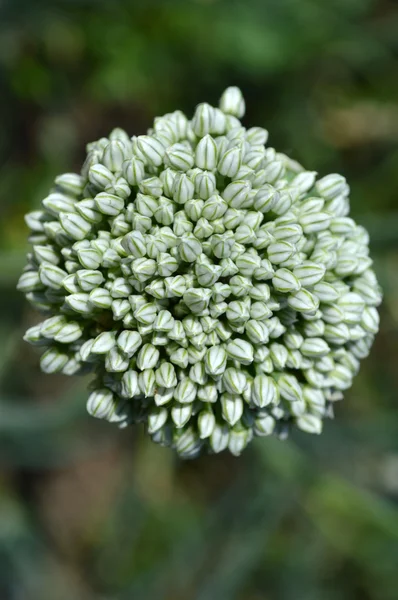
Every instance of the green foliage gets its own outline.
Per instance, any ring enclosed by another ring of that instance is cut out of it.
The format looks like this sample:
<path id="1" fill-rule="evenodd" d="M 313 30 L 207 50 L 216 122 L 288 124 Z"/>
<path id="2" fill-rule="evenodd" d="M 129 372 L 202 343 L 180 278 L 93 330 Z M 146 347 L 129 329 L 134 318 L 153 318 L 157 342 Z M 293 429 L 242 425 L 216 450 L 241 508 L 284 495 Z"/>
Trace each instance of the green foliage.
<path id="1" fill-rule="evenodd" d="M 397 43 L 398 12 L 394 2 L 373 0 L 281 0 L 123 1 L 8 1 L 0 6 L 1 161 L 0 196 L 1 417 L 0 448 L 2 458 L 0 538 L 0 597 L 24 597 L 30 600 L 126 598 L 220 599 L 392 600 L 396 599 L 398 418 L 396 413 L 398 301 L 398 193 Z M 37 321 L 14 288 L 26 253 L 23 213 L 37 209 L 57 173 L 80 166 L 87 141 L 106 135 L 116 124 L 138 134 L 146 131 L 155 115 L 179 107 L 187 111 L 200 101 L 216 102 L 223 88 L 233 83 L 244 89 L 248 113 L 244 123 L 268 127 L 273 145 L 321 174 L 340 172 L 350 181 L 353 217 L 369 229 L 376 270 L 385 294 L 380 335 L 337 416 L 314 441 L 303 435 L 290 442 L 259 440 L 238 460 L 225 456 L 202 458 L 194 464 L 177 464 L 167 450 L 151 446 L 142 436 L 91 421 L 84 414 L 84 386 L 71 389 L 65 377 L 40 375 L 37 366 L 38 355 L 20 340 L 22 331 Z"/>

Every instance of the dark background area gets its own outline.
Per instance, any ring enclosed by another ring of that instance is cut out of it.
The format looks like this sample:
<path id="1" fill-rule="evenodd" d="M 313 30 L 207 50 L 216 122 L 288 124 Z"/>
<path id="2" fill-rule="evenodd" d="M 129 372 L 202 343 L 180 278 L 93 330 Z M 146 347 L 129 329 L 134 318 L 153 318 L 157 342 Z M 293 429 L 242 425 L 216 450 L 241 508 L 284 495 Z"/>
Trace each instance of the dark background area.
<path id="1" fill-rule="evenodd" d="M 12 600 L 396 600 L 398 596 L 398 142 L 398 4 L 390 0 L 234 0 L 93 1 L 3 0 L 0 4 L 0 522 L 0 599 Z M 39 319 L 15 288 L 27 251 L 24 213 L 38 206 L 58 172 L 80 170 L 86 144 L 120 125 L 131 134 L 144 133 L 155 116 L 181 107 L 190 115 L 198 101 L 216 103 L 224 87 L 239 84 L 247 100 L 246 126 L 265 126 L 270 132 L 270 144 L 322 174 L 341 171 L 351 184 L 352 216 L 370 230 L 375 267 L 386 298 L 381 309 L 381 331 L 354 384 L 320 437 L 298 434 L 288 441 L 256 439 L 238 460 L 226 454 L 182 463 L 168 450 L 154 446 L 138 428 L 123 431 L 85 415 L 86 381 L 41 374 L 38 353 L 21 340 L 24 330 Z"/>

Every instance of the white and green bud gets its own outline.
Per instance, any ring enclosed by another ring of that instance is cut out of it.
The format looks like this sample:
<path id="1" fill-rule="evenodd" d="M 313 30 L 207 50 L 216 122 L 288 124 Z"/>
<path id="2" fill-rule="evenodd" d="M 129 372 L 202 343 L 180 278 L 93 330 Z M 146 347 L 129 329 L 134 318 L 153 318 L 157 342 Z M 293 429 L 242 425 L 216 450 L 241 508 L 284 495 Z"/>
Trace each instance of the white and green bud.
<path id="1" fill-rule="evenodd" d="M 305 432 L 313 434 L 320 434 L 322 431 L 322 421 L 320 417 L 316 415 L 310 414 L 306 414 L 299 417 L 295 421 L 298 428 Z"/>
<path id="2" fill-rule="evenodd" d="M 253 346 L 248 342 L 240 338 L 236 338 L 228 342 L 226 349 L 227 353 L 231 359 L 235 360 L 239 363 L 245 365 L 250 365 L 253 361 Z"/>
<path id="3" fill-rule="evenodd" d="M 306 235 L 320 232 L 325 230 L 329 228 L 331 221 L 331 214 L 327 212 L 312 212 L 310 213 L 305 213 L 299 217 L 299 223 L 303 229 L 303 230 Z"/>
<path id="4" fill-rule="evenodd" d="M 138 382 L 139 388 L 141 392 L 146 398 L 154 396 L 156 383 L 154 369 L 147 369 L 138 374 Z"/>
<path id="5" fill-rule="evenodd" d="M 306 289 L 302 289 L 296 292 L 290 294 L 288 298 L 288 303 L 290 307 L 299 312 L 308 313 L 312 313 L 316 311 L 319 306 L 319 299 Z"/>
<path id="6" fill-rule="evenodd" d="M 142 339 L 140 334 L 135 331 L 124 330 L 118 335 L 117 340 L 117 344 L 121 351 L 125 353 L 128 357 L 132 357 L 140 347 L 142 343 Z"/>
<path id="7" fill-rule="evenodd" d="M 87 411 L 92 416 L 110 421 L 116 410 L 117 404 L 115 397 L 111 390 L 105 388 L 96 390 L 90 394 L 87 403 Z"/>
<path id="8" fill-rule="evenodd" d="M 211 222 L 212 221 L 219 219 L 224 215 L 228 208 L 228 204 L 219 195 L 215 194 L 205 201 L 201 214 L 201 216 Z"/>
<path id="9" fill-rule="evenodd" d="M 77 251 L 77 254 L 79 261 L 84 268 L 91 269 L 97 269 L 101 265 L 102 259 L 102 253 L 98 249 L 94 248 L 82 248 Z"/>
<path id="10" fill-rule="evenodd" d="M 282 344 L 281 344 L 275 342 L 270 345 L 269 351 L 270 349 L 270 357 L 275 368 L 279 370 L 283 370 L 285 368 L 288 357 L 288 351 L 286 347 Z"/>
<path id="11" fill-rule="evenodd" d="M 330 351 L 330 348 L 327 343 L 324 339 L 315 337 L 305 339 L 300 348 L 301 353 L 305 356 L 311 358 L 320 358 L 327 355 Z"/>
<path id="12" fill-rule="evenodd" d="M 67 195 L 58 192 L 54 192 L 45 198 L 42 202 L 43 207 L 50 213 L 56 217 L 58 217 L 62 212 L 69 213 L 75 213 L 75 200 Z"/>
<path id="13" fill-rule="evenodd" d="M 104 192 L 100 192 L 95 198 L 95 203 L 98 211 L 104 215 L 113 217 L 120 214 L 124 207 L 124 199 L 120 197 L 110 193 Z"/>
<path id="14" fill-rule="evenodd" d="M 65 297 L 65 302 L 69 309 L 75 312 L 79 313 L 83 315 L 87 315 L 91 314 L 92 310 L 92 304 L 90 303 L 90 299 L 89 294 L 85 293 L 75 293 L 69 295 Z"/>
<path id="15" fill-rule="evenodd" d="M 273 286 L 277 291 L 288 294 L 292 292 L 298 292 L 301 288 L 301 283 L 297 276 L 286 268 L 281 268 L 276 270 L 273 276 L 272 281 Z"/>
<path id="16" fill-rule="evenodd" d="M 263 408 L 271 404 L 277 404 L 279 400 L 279 388 L 273 379 L 266 375 L 258 375 L 254 378 L 251 390 L 251 400 L 256 407 Z"/>
<path id="17" fill-rule="evenodd" d="M 205 170 L 212 170 L 216 168 L 217 164 L 217 146 L 215 140 L 207 133 L 199 142 L 196 148 L 195 153 L 195 162 L 198 167 Z"/>
<path id="18" fill-rule="evenodd" d="M 54 341 L 64 344 L 70 344 L 74 342 L 80 338 L 83 334 L 83 329 L 81 325 L 77 322 L 69 322 L 62 326 L 58 332 L 53 337 Z"/>
<path id="19" fill-rule="evenodd" d="M 39 274 L 40 280 L 42 284 L 55 290 L 61 289 L 64 280 L 67 274 L 64 270 L 59 268 L 54 265 L 46 263 L 48 264 L 42 264 L 39 269 Z"/>
<path id="20" fill-rule="evenodd" d="M 211 236 L 211 245 L 212 251 L 215 257 L 219 259 L 228 258 L 230 257 L 232 250 L 234 246 L 234 239 L 230 237 L 226 237 L 225 235 L 216 235 Z M 224 274 L 221 275 L 224 276 Z"/>
<path id="21" fill-rule="evenodd" d="M 152 407 L 149 412 L 148 417 L 148 433 L 153 434 L 162 428 L 165 424 L 168 418 L 168 412 L 166 408 L 158 407 Z"/>
<path id="22" fill-rule="evenodd" d="M 232 147 L 220 155 L 218 163 L 217 168 L 220 174 L 226 177 L 232 178 L 237 175 L 242 162 L 242 151 L 240 147 Z"/>
<path id="23" fill-rule="evenodd" d="M 157 406 L 162 406 L 169 403 L 173 398 L 174 390 L 174 388 L 155 387 L 154 392 L 154 401 Z"/>
<path id="24" fill-rule="evenodd" d="M 88 221 L 78 214 L 62 212 L 59 216 L 60 218 L 60 222 L 64 231 L 74 240 L 82 240 L 87 237 L 91 230 L 92 226 Z"/>
<path id="25" fill-rule="evenodd" d="M 111 350 L 115 346 L 116 342 L 115 333 L 113 332 L 103 332 L 98 335 L 95 339 L 91 348 L 91 353 L 96 354 L 105 354 Z"/>
<path id="26" fill-rule="evenodd" d="M 303 397 L 303 391 L 302 387 L 297 379 L 294 375 L 284 374 L 278 378 L 277 383 L 278 387 L 281 397 L 289 402 L 300 401 Z"/>
<path id="27" fill-rule="evenodd" d="M 74 173 L 66 173 L 56 177 L 55 182 L 56 186 L 63 192 L 72 196 L 78 196 L 82 193 L 84 184 L 82 176 L 78 174 Z"/>
<path id="28" fill-rule="evenodd" d="M 227 361 L 227 354 L 225 350 L 222 346 L 215 346 L 206 351 L 204 362 L 206 373 L 214 377 L 221 376 L 224 372 L 226 367 Z"/>
<path id="29" fill-rule="evenodd" d="M 215 177 L 213 173 L 208 171 L 204 171 L 197 174 L 194 183 L 196 192 L 199 197 L 204 200 L 208 199 L 216 190 L 216 181 Z"/>
<path id="30" fill-rule="evenodd" d="M 240 419 L 242 417 L 244 406 L 242 398 L 240 395 L 235 395 L 227 393 L 223 393 L 221 396 L 221 401 L 222 415 L 225 420 L 230 426 L 234 426 Z"/>
<path id="31" fill-rule="evenodd" d="M 310 261 L 304 261 L 299 265 L 293 268 L 293 272 L 303 287 L 308 287 L 313 286 L 322 280 L 325 274 L 326 269 L 323 264 L 318 264 L 314 262 Z"/>
<path id="32" fill-rule="evenodd" d="M 175 403 L 171 410 L 171 417 L 174 424 L 177 429 L 181 429 L 187 424 L 191 417 L 193 410 L 192 404 L 185 404 Z"/>
<path id="33" fill-rule="evenodd" d="M 192 128 L 194 133 L 199 137 L 203 137 L 208 134 L 212 132 L 213 127 L 214 113 L 214 108 L 207 103 L 203 103 L 198 105 L 195 111 L 192 121 Z"/>
<path id="34" fill-rule="evenodd" d="M 191 263 L 195 261 L 202 252 L 202 248 L 201 244 L 197 238 L 192 234 L 186 234 L 181 238 L 180 243 L 178 247 L 178 252 L 181 260 L 187 263 Z"/>
<path id="35" fill-rule="evenodd" d="M 157 313 L 157 309 L 155 304 L 151 302 L 138 306 L 134 312 L 134 316 L 136 320 L 144 325 L 148 325 L 151 324 L 155 321 Z"/>
<path id="36" fill-rule="evenodd" d="M 102 161 L 103 164 L 106 168 L 115 173 L 121 170 L 124 162 L 128 157 L 128 149 L 124 143 L 120 140 L 110 140 L 105 147 L 103 152 Z"/>
<path id="37" fill-rule="evenodd" d="M 140 350 L 137 357 L 137 366 L 140 370 L 151 369 L 155 368 L 158 363 L 160 355 L 159 351 L 156 347 L 151 344 L 145 344 Z"/>
<path id="38" fill-rule="evenodd" d="M 193 151 L 189 149 L 184 145 L 178 143 L 168 147 L 166 151 L 164 159 L 165 165 L 172 168 L 176 170 L 185 172 L 192 168 L 194 163 L 194 158 Z"/>
<path id="39" fill-rule="evenodd" d="M 124 177 L 130 186 L 137 186 L 144 179 L 145 175 L 145 167 L 144 162 L 137 157 L 133 156 L 132 158 L 125 161 L 122 166 L 122 172 Z"/>
<path id="40" fill-rule="evenodd" d="M 177 384 L 177 378 L 174 366 L 168 362 L 164 362 L 155 372 L 156 384 L 161 387 L 168 388 L 174 388 Z"/>
<path id="41" fill-rule="evenodd" d="M 191 381 L 188 376 L 180 381 L 175 389 L 174 394 L 174 398 L 181 404 L 191 404 L 195 400 L 197 392 L 197 387 L 195 383 Z"/>
<path id="42" fill-rule="evenodd" d="M 324 198 L 328 200 L 331 200 L 343 194 L 348 193 L 348 187 L 345 179 L 343 176 L 336 174 L 330 174 L 317 181 L 316 188 L 319 194 Z"/>
<path id="43" fill-rule="evenodd" d="M 183 298 L 186 305 L 191 312 L 198 315 L 202 313 L 208 306 L 210 299 L 211 294 L 211 290 L 206 288 L 190 288 L 184 293 Z"/>
<path id="44" fill-rule="evenodd" d="M 232 115 L 238 118 L 244 117 L 245 111 L 245 102 L 239 87 L 231 86 L 226 89 L 221 96 L 219 105 L 221 110 L 225 113 Z"/>
<path id="45" fill-rule="evenodd" d="M 283 240 L 276 242 L 270 244 L 267 249 L 267 255 L 270 262 L 274 264 L 278 265 L 285 262 L 290 259 L 295 251 L 295 246 L 289 242 Z"/>
<path id="46" fill-rule="evenodd" d="M 214 430 L 216 424 L 216 420 L 213 412 L 210 407 L 205 410 L 201 411 L 198 416 L 198 424 L 199 438 L 204 439 L 209 438 L 212 434 Z"/>
<path id="47" fill-rule="evenodd" d="M 138 136 L 136 141 L 138 150 L 139 150 L 142 156 L 147 162 L 150 165 L 157 167 L 161 165 L 163 161 L 165 154 L 165 149 L 161 142 L 154 137 L 148 135 Z"/>
<path id="48" fill-rule="evenodd" d="M 250 341 L 254 344 L 266 344 L 269 339 L 269 331 L 265 323 L 263 322 L 251 319 L 245 323 L 245 330 L 246 334 Z"/>
<path id="49" fill-rule="evenodd" d="M 106 371 L 112 373 L 116 373 L 123 372 L 127 370 L 129 366 L 129 361 L 124 354 L 117 347 L 113 347 L 107 354 L 105 358 L 105 365 Z"/>
<path id="50" fill-rule="evenodd" d="M 104 309 L 105 310 L 110 308 L 112 304 L 112 297 L 109 290 L 99 287 L 92 290 L 88 298 L 89 304 L 96 308 Z"/>
<path id="51" fill-rule="evenodd" d="M 44 285 L 45 285 L 42 281 L 40 275 L 39 277 L 39 272 L 31 270 L 29 271 L 25 271 L 20 277 L 17 286 L 18 291 L 20 291 L 26 294 L 34 291 L 43 289 Z M 66 272 L 64 276 L 66 278 Z"/>
<path id="52" fill-rule="evenodd" d="M 172 363 L 183 369 L 187 368 L 189 357 L 187 350 L 184 348 L 180 348 L 172 352 L 172 353 L 169 358 Z"/>
<path id="53" fill-rule="evenodd" d="M 42 356 L 40 362 L 40 366 L 43 372 L 47 374 L 51 374 L 60 372 L 64 368 L 68 361 L 70 357 L 66 353 L 61 351 L 56 348 L 49 348 Z"/>

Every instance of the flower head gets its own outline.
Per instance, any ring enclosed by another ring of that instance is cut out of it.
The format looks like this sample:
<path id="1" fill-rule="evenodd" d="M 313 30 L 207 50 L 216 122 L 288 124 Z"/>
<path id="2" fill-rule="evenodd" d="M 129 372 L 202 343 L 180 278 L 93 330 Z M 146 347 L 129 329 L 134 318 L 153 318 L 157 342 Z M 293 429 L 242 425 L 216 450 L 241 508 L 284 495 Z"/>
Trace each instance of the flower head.
<path id="1" fill-rule="evenodd" d="M 59 175 L 40 209 L 26 216 L 33 249 L 17 286 L 47 318 L 27 331 L 25 340 L 46 348 L 40 363 L 44 372 L 69 374 L 93 373 L 94 379 L 86 409 L 94 416 L 120 424 L 144 423 L 153 441 L 175 448 L 181 457 L 193 457 L 204 451 L 219 452 L 227 448 L 238 455 L 253 437 L 275 433 L 283 438 L 292 425 L 311 433 L 321 433 L 323 419 L 332 415 L 332 407 L 350 385 L 377 332 L 381 295 L 369 256 L 367 232 L 349 217 L 349 189 L 344 177 L 333 173 L 322 178 L 267 145 L 268 131 L 257 126 L 246 130 L 239 121 L 246 107 L 239 89 L 229 87 L 222 95 L 219 108 L 200 103 L 191 120 L 179 111 L 156 118 L 149 134 L 131 138 L 119 128 L 87 147 L 87 158 L 80 173 Z"/>

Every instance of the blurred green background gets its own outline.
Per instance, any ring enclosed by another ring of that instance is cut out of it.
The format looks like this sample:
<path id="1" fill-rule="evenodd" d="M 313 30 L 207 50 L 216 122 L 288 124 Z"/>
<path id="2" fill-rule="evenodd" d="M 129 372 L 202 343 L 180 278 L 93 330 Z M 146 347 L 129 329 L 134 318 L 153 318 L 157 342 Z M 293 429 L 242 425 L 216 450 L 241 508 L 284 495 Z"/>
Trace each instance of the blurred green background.
<path id="1" fill-rule="evenodd" d="M 109 1 L 3 0 L 0 4 L 0 378 L 0 600 L 397 600 L 398 592 L 398 202 L 398 4 L 392 0 L 175 0 Z M 80 168 L 87 143 L 120 125 L 133 134 L 145 132 L 154 116 L 180 107 L 190 113 L 199 101 L 216 102 L 225 86 L 239 84 L 247 99 L 246 124 L 264 126 L 270 130 L 270 143 L 323 175 L 335 171 L 345 174 L 352 187 L 352 216 L 370 229 L 375 267 L 385 293 L 380 334 L 353 387 L 320 438 L 301 434 L 284 443 L 271 438 L 254 441 L 239 460 L 224 454 L 182 463 L 168 450 L 151 445 L 137 428 L 122 431 L 88 417 L 85 412 L 86 381 L 40 374 L 38 353 L 20 340 L 25 328 L 38 320 L 15 287 L 27 248 L 23 213 L 38 206 L 56 174 Z"/>

